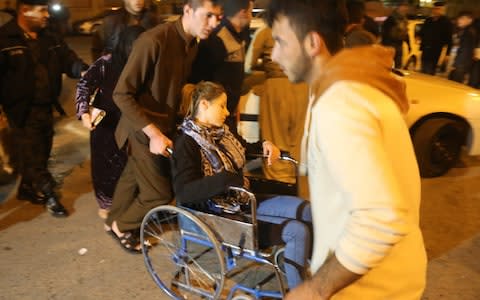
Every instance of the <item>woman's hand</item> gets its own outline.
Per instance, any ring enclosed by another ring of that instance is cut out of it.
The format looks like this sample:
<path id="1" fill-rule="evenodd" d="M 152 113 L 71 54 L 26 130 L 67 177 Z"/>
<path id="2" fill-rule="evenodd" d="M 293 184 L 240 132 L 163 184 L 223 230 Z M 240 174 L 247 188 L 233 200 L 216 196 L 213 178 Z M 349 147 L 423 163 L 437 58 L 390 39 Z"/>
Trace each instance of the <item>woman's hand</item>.
<path id="1" fill-rule="evenodd" d="M 262 145 L 263 145 L 263 154 L 266 158 L 267 156 L 267 163 L 269 166 L 273 163 L 277 161 L 280 157 L 280 151 L 272 142 L 268 141 L 264 141 Z"/>
<path id="2" fill-rule="evenodd" d="M 85 113 L 81 115 L 82 125 L 91 131 L 95 128 L 92 125 L 91 117 L 89 113 Z"/>

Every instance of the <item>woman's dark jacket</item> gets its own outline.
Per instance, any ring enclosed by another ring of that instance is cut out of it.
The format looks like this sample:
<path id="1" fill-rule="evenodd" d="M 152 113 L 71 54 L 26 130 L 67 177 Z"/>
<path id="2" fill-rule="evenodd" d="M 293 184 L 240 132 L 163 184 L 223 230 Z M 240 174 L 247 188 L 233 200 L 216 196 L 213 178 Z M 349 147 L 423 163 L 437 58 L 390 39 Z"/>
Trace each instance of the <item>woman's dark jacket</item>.
<path id="1" fill-rule="evenodd" d="M 175 140 L 174 153 L 172 159 L 172 179 L 177 203 L 184 206 L 199 210 L 205 209 L 206 205 L 206 201 L 214 196 L 222 195 L 226 192 L 229 186 L 243 186 L 243 174 L 241 169 L 237 173 L 223 171 L 212 176 L 205 176 L 203 172 L 201 153 L 200 147 L 195 140 L 186 134 L 180 133 Z M 247 153 L 261 153 L 262 149 L 262 143 L 258 142 L 253 144 L 246 143 L 240 136 L 239 139 L 244 145 Z"/>

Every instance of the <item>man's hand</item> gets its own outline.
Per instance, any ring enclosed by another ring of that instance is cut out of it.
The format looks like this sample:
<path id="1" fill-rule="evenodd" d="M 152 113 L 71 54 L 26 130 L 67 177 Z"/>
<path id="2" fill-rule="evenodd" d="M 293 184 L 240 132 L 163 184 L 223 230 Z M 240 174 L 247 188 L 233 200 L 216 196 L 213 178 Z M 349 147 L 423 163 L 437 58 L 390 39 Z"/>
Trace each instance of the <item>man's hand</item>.
<path id="1" fill-rule="evenodd" d="M 348 286 L 357 280 L 362 276 L 354 273 L 345 268 L 338 260 L 335 255 L 332 255 L 317 271 L 310 279 L 288 293 L 285 299 L 288 300 L 306 299 L 319 300 L 329 299 L 342 289 Z"/>
<path id="2" fill-rule="evenodd" d="M 149 151 L 153 154 L 159 155 L 157 154 L 159 154 L 169 158 L 170 154 L 167 150 L 167 148 L 172 148 L 173 144 L 171 140 L 167 137 L 165 135 L 161 134 L 161 135 L 150 137 Z"/>
<path id="3" fill-rule="evenodd" d="M 81 115 L 81 118 L 83 126 L 91 131 L 95 128 L 93 127 L 92 124 L 91 118 L 89 113 L 85 113 Z"/>
<path id="4" fill-rule="evenodd" d="M 173 142 L 167 137 L 153 124 L 149 124 L 141 130 L 150 138 L 149 149 L 152 154 L 158 155 L 162 155 L 166 157 L 170 157 L 170 153 L 167 150 L 167 148 L 173 148 Z"/>
<path id="5" fill-rule="evenodd" d="M 327 298 L 322 297 L 314 287 L 312 281 L 305 281 L 305 282 L 298 286 L 292 290 L 286 295 L 285 300 L 300 300 L 298 299 L 307 300 L 322 300 Z"/>
<path id="6" fill-rule="evenodd" d="M 262 145 L 263 145 L 263 154 L 266 158 L 267 156 L 267 161 L 269 166 L 273 164 L 272 163 L 276 162 L 280 157 L 280 151 L 272 142 L 268 141 L 264 141 Z"/>

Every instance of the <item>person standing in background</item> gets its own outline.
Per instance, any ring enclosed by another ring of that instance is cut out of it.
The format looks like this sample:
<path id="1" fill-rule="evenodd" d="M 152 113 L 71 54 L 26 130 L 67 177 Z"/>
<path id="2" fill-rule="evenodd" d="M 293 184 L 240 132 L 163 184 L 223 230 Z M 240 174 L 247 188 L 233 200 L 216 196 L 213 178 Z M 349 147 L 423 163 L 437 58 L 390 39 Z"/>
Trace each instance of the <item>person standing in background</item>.
<path id="1" fill-rule="evenodd" d="M 470 71 L 472 67 L 474 60 L 474 50 L 476 46 L 477 36 L 477 32 L 473 25 L 473 13 L 469 11 L 463 11 L 458 14 L 456 22 L 457 23 L 459 44 L 458 48 L 453 65 L 453 69 L 450 73 L 448 77 L 451 80 L 461 83 L 465 83 L 465 77 Z"/>
<path id="2" fill-rule="evenodd" d="M 479 17 L 474 21 L 473 25 L 476 31 L 477 36 L 476 37 L 476 41 L 473 56 L 473 64 L 470 72 L 469 81 L 468 85 L 474 88 L 480 89 L 480 17 Z"/>
<path id="3" fill-rule="evenodd" d="M 444 2 L 437 1 L 434 4 L 431 17 L 427 18 L 421 28 L 419 35 L 421 42 L 420 50 L 422 51 L 421 60 L 421 72 L 426 74 L 435 75 L 437 66 L 439 63 L 439 59 L 443 48 L 446 46 L 446 55 L 441 64 L 447 64 L 452 46 L 453 26 L 449 19 L 445 16 L 446 6 Z"/>
<path id="4" fill-rule="evenodd" d="M 113 194 L 118 180 L 123 170 L 127 160 L 127 154 L 124 148 L 119 149 L 115 141 L 114 133 L 121 115 L 120 111 L 113 101 L 112 94 L 115 86 L 131 51 L 133 43 L 136 39 L 145 29 L 139 25 L 134 25 L 126 28 L 119 34 L 119 42 L 111 54 L 104 55 L 94 62 L 77 84 L 76 101 L 75 101 L 77 117 L 82 120 L 83 125 L 91 131 L 90 136 L 91 170 L 94 192 L 99 208 L 98 214 L 102 219 L 106 219 L 112 203 Z M 107 114 L 98 124 L 94 126 L 91 112 L 92 107 L 101 109 Z"/>
<path id="5" fill-rule="evenodd" d="M 262 139 L 271 141 L 282 150 L 288 152 L 293 158 L 298 159 L 300 152 L 300 144 L 303 133 L 303 127 L 308 100 L 308 86 L 304 83 L 295 84 L 290 82 L 278 64 L 272 61 L 271 56 L 274 44 L 271 27 L 265 26 L 258 29 L 254 35 L 246 56 L 245 68 L 248 74 L 253 69 L 260 69 L 264 71 L 266 79 L 262 84 L 253 87 L 253 93 L 260 97 L 260 106 L 259 119 L 260 135 Z M 264 174 L 266 178 L 284 182 L 293 183 L 297 182 L 295 167 L 289 162 L 280 161 L 275 164 L 271 165 L 264 163 L 262 166 Z M 261 60 L 261 65 L 257 64 Z"/>
<path id="6" fill-rule="evenodd" d="M 383 45 L 393 47 L 395 50 L 395 56 L 394 58 L 395 68 L 402 68 L 403 50 L 403 42 L 407 43 L 409 53 L 411 49 L 408 32 L 408 23 L 407 14 L 409 10 L 409 6 L 408 1 L 402 1 L 397 7 L 394 11 L 385 21 L 382 26 L 381 43 Z"/>
<path id="7" fill-rule="evenodd" d="M 224 2 L 224 15 L 220 24 L 212 33 L 208 39 L 200 42 L 199 47 L 199 51 L 192 68 L 192 75 L 189 81 L 193 83 L 197 83 L 201 81 L 212 81 L 221 84 L 226 90 L 228 102 L 228 109 L 230 113 L 226 123 L 232 131 L 237 132 L 236 118 L 237 108 L 242 92 L 242 86 L 244 79 L 244 66 L 247 40 L 249 39 L 248 27 L 252 18 L 253 0 L 230 0 Z"/>
<path id="8" fill-rule="evenodd" d="M 376 43 L 377 39 L 375 35 L 368 31 L 364 28 L 365 18 L 365 5 L 363 1 L 357 0 L 350 0 L 346 3 L 348 14 L 348 23 L 345 36 L 345 47 L 351 47 L 369 45 Z"/>
<path id="9" fill-rule="evenodd" d="M 3 26 L 0 32 L 0 86 L 0 102 L 5 113 L 12 131 L 12 137 L 16 151 L 15 166 L 22 178 L 17 195 L 17 199 L 30 201 L 31 203 L 45 205 L 46 209 L 55 217 L 66 217 L 68 213 L 61 203 L 55 189 L 57 185 L 48 168 L 48 162 L 52 146 L 54 133 L 53 120 L 53 108 L 57 102 L 61 91 L 62 77 L 64 73 L 73 78 L 79 78 L 82 71 L 88 67 L 67 45 L 58 35 L 51 34 L 47 29 L 49 15 L 47 0 L 18 0 L 17 5 L 17 18 L 13 19 Z"/>
<path id="10" fill-rule="evenodd" d="M 146 8 L 145 0 L 124 0 L 124 7 L 112 12 L 104 18 L 103 24 L 94 34 L 92 38 L 92 60 L 95 61 L 101 56 L 108 53 L 111 53 L 119 41 L 119 35 L 127 26 L 134 25 L 139 25 L 147 29 L 154 27 L 158 22 L 156 17 L 153 12 Z"/>

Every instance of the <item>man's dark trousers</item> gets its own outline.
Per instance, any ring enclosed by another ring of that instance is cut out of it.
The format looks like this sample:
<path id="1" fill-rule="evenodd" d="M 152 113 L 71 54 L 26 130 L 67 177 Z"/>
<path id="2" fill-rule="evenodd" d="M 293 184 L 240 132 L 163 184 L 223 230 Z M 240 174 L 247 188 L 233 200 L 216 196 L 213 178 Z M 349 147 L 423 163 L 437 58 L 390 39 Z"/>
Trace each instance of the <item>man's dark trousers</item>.
<path id="1" fill-rule="evenodd" d="M 441 48 L 439 49 L 427 49 L 423 50 L 421 60 L 422 65 L 421 67 L 422 73 L 433 75 L 435 75 L 436 71 L 437 64 L 441 54 Z"/>
<path id="2" fill-rule="evenodd" d="M 53 126 L 52 105 L 40 105 L 38 106 L 32 106 L 29 112 L 24 125 L 22 128 L 14 128 L 14 139 L 19 173 L 22 177 L 22 184 L 25 184 L 37 191 L 49 192 L 54 189 L 55 183 L 51 174 L 48 169 L 48 162 L 52 147 L 54 131 Z"/>

